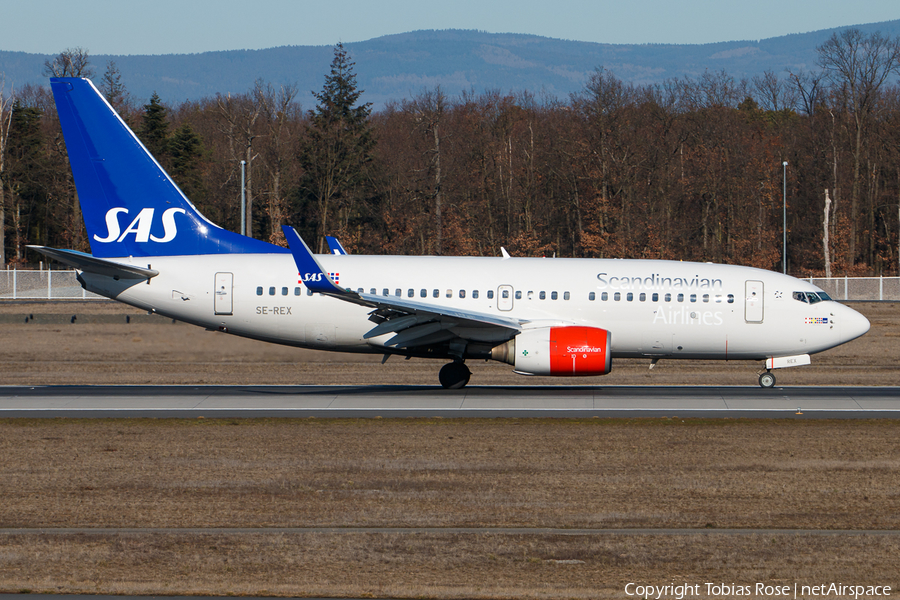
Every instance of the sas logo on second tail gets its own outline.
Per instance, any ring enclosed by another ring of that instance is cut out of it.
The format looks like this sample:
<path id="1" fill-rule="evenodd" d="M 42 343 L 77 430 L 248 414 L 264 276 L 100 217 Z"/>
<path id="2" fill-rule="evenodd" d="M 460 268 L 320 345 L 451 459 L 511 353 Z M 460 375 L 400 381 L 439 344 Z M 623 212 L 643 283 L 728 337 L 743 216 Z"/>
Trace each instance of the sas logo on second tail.
<path id="1" fill-rule="evenodd" d="M 323 274 L 319 272 L 315 273 L 298 273 L 298 283 L 302 284 L 305 282 L 320 282 L 323 278 Z M 328 273 L 329 277 L 334 284 L 339 284 L 339 272 Z"/>
<path id="2" fill-rule="evenodd" d="M 151 227 L 153 223 L 155 208 L 145 208 L 141 210 L 123 232 L 119 222 L 119 213 L 128 214 L 128 209 L 121 207 L 109 209 L 106 214 L 105 219 L 108 234 L 102 238 L 95 234 L 93 238 L 96 242 L 104 243 L 121 242 L 130 234 L 134 234 L 135 242 L 144 243 L 150 241 L 164 243 L 172 241 L 177 236 L 177 229 L 175 221 L 175 213 L 187 214 L 184 208 L 169 208 L 163 212 L 161 218 L 163 229 L 163 237 L 158 237 L 151 234 Z"/>

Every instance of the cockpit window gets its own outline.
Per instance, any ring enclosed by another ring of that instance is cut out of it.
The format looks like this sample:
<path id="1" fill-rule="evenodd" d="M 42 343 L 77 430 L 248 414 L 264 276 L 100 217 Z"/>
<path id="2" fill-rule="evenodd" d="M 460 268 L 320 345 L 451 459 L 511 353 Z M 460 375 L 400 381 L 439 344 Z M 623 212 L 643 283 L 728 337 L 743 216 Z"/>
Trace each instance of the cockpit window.
<path id="1" fill-rule="evenodd" d="M 831 300 L 831 298 L 824 292 L 793 292 L 793 298 L 798 301 L 810 304 L 814 304 L 822 301 Z"/>

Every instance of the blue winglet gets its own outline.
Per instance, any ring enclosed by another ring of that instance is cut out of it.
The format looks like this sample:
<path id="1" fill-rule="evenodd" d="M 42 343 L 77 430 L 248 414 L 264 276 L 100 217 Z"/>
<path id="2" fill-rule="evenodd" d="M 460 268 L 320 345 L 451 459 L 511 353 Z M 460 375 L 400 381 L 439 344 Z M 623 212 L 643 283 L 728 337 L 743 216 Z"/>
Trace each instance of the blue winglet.
<path id="1" fill-rule="evenodd" d="M 296 264 L 300 280 L 311 290 L 315 292 L 340 295 L 344 295 L 348 292 L 334 284 L 331 279 L 315 258 L 309 248 L 292 226 L 282 226 L 285 237 Z"/>
<path id="2" fill-rule="evenodd" d="M 329 247 L 330 253 L 334 255 L 347 255 L 348 253 L 337 238 L 333 236 L 325 236 L 326 241 Z"/>

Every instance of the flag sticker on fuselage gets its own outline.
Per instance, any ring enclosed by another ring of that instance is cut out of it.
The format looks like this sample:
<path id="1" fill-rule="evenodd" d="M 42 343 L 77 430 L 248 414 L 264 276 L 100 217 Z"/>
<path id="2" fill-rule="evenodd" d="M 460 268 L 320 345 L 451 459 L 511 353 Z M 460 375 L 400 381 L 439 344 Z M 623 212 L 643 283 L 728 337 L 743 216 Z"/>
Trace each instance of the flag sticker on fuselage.
<path id="1" fill-rule="evenodd" d="M 828 324 L 829 322 L 828 317 L 805 317 L 805 324 L 812 324 L 816 325 L 823 324 Z"/>

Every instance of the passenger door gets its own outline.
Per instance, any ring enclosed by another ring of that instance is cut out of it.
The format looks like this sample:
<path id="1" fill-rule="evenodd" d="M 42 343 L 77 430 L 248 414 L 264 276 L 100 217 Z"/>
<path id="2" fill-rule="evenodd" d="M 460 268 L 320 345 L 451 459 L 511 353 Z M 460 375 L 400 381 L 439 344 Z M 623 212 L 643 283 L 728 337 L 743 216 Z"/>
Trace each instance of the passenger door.
<path id="1" fill-rule="evenodd" d="M 764 285 L 762 281 L 757 281 L 749 280 L 745 282 L 745 321 L 748 323 L 762 323 L 764 318 Z"/>
<path id="2" fill-rule="evenodd" d="M 215 278 L 215 315 L 233 315 L 233 301 L 232 297 L 233 287 L 233 273 L 216 273 Z"/>

